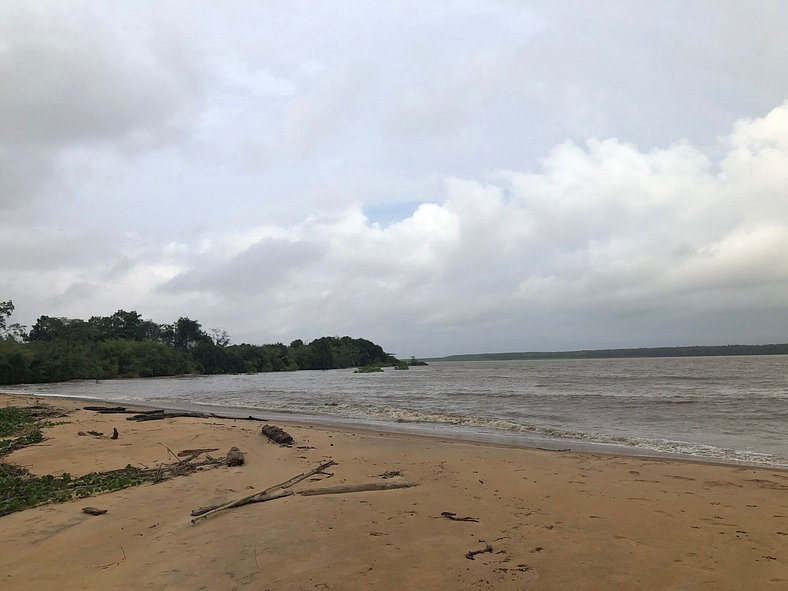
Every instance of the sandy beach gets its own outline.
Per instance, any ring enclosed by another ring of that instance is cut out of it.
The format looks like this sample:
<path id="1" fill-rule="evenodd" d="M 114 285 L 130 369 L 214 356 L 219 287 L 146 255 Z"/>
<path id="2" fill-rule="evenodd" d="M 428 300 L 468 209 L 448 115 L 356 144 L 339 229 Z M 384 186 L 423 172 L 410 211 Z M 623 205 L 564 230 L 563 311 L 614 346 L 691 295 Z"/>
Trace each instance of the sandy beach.
<path id="1" fill-rule="evenodd" d="M 788 589 L 788 471 L 695 463 L 685 461 L 544 451 L 403 435 L 278 423 L 296 439 L 291 448 L 273 444 L 260 434 L 261 423 L 241 420 L 181 418 L 132 423 L 123 415 L 102 415 L 81 409 L 82 401 L 43 398 L 42 402 L 70 411 L 67 417 L 45 430 L 45 442 L 19 450 L 4 458 L 37 474 L 83 474 L 131 465 L 152 467 L 176 461 L 169 449 L 219 448 L 212 455 L 220 458 L 234 445 L 246 454 L 244 466 L 211 468 L 186 476 L 66 503 L 41 506 L 0 517 L 0 585 L 4 589 L 268 589 L 272 590 L 409 589 Z M 293 490 L 407 480 L 418 485 L 412 488 L 314 496 L 295 495 L 220 512 L 193 524 L 190 512 L 197 507 L 236 499 L 285 481 L 330 459 L 337 463 L 325 475 L 317 475 L 293 486 Z M 32 404 L 34 398 L 0 394 L 0 406 Z M 77 435 L 90 430 L 106 433 L 119 430 L 119 439 Z M 108 511 L 94 517 L 80 511 L 88 504 Z M 384 480 L 381 475 L 394 470 L 402 475 Z"/>

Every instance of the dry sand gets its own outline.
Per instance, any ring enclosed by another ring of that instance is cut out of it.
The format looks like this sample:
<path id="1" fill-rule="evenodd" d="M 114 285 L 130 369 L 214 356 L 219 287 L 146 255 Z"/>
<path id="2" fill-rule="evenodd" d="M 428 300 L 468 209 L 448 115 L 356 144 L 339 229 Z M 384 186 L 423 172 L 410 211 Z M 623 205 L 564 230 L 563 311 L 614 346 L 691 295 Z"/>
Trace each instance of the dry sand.
<path id="1" fill-rule="evenodd" d="M 164 445 L 174 450 L 220 447 L 219 456 L 235 444 L 247 454 L 244 467 L 222 467 L 152 485 L 145 485 L 73 502 L 44 506 L 0 517 L 0 589 L 94 589 L 279 590 L 404 589 L 600 590 L 605 589 L 788 589 L 788 472 L 657 459 L 540 451 L 382 433 L 283 425 L 295 438 L 295 447 L 279 447 L 260 435 L 260 422 L 182 418 L 142 423 L 128 422 L 123 415 L 100 415 L 79 409 L 81 402 L 48 399 L 49 404 L 73 410 L 64 424 L 45 429 L 46 442 L 17 451 L 6 458 L 38 474 L 68 472 L 74 475 L 122 467 L 128 464 L 153 466 L 174 461 Z M 193 525 L 189 512 L 198 506 L 234 499 L 283 481 L 330 458 L 338 462 L 325 482 L 301 482 L 299 488 L 380 481 L 380 473 L 396 469 L 419 486 L 408 489 L 311 497 L 294 496 L 225 511 Z M 80 431 L 95 430 L 110 434 L 115 426 L 121 432 L 119 440 L 76 435 Z M 479 523 L 453 521 L 440 517 L 444 511 L 477 518 Z M 0 405 L 29 403 L 32 399 L 0 394 Z M 86 504 L 109 510 L 104 516 L 91 516 L 80 512 Z M 493 550 L 468 559 L 465 554 L 488 544 Z"/>

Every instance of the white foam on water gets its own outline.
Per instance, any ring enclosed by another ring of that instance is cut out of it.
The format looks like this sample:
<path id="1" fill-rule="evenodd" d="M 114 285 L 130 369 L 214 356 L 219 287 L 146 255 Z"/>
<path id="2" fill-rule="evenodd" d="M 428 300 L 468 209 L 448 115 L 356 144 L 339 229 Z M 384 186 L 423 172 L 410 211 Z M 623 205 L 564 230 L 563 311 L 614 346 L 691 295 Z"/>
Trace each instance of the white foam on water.
<path id="1" fill-rule="evenodd" d="M 626 437 L 594 432 L 583 432 L 536 425 L 525 424 L 503 419 L 465 416 L 409 410 L 390 407 L 373 407 L 333 403 L 319 407 L 318 411 L 322 414 L 336 415 L 359 420 L 372 419 L 397 422 L 451 425 L 467 428 L 530 434 L 551 439 L 571 440 L 608 445 L 632 447 L 673 455 L 690 456 L 721 461 L 784 467 L 788 467 L 788 459 L 770 454 L 747 450 L 740 450 L 690 442 L 663 439 Z"/>

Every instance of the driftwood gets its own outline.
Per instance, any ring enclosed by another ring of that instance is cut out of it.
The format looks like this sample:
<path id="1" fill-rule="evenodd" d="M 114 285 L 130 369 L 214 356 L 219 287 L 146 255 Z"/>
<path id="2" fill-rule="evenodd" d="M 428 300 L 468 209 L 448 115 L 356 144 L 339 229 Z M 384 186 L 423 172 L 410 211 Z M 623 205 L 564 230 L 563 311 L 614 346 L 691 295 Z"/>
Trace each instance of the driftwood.
<path id="1" fill-rule="evenodd" d="M 97 412 L 103 414 L 122 413 L 127 412 L 126 407 L 112 407 L 90 406 L 86 406 L 82 408 L 85 410 Z"/>
<path id="2" fill-rule="evenodd" d="M 305 489 L 295 493 L 302 496 L 311 496 L 333 494 L 339 494 L 397 489 L 414 487 L 416 484 L 409 481 L 400 481 L 398 482 L 376 482 L 370 483 L 318 488 Z"/>
<path id="3" fill-rule="evenodd" d="M 113 440 L 117 440 L 119 437 L 119 433 L 117 429 L 115 428 L 113 428 L 113 433 L 111 437 L 109 437 Z"/>
<path id="4" fill-rule="evenodd" d="M 133 416 L 127 418 L 127 420 L 139 421 L 160 420 L 168 418 L 186 417 L 199 418 L 209 418 L 239 420 L 246 420 L 262 422 L 266 419 L 249 415 L 245 417 L 237 416 L 222 415 L 208 412 L 171 410 L 163 409 L 135 410 L 130 410 L 125 407 L 120 406 L 114 407 L 92 406 L 86 406 L 82 409 L 103 414 L 128 414 Z"/>
<path id="5" fill-rule="evenodd" d="M 261 492 L 255 493 L 234 501 L 227 503 L 196 508 L 191 512 L 193 525 L 199 520 L 224 510 L 295 495 L 307 496 L 388 490 L 415 487 L 415 483 L 407 481 L 391 482 L 380 482 L 309 489 L 298 491 L 284 490 L 317 473 L 322 473 L 324 469 L 337 464 L 331 460 L 309 471 L 294 477 L 282 483 L 268 488 Z"/>
<path id="6" fill-rule="evenodd" d="M 492 553 L 494 549 L 490 545 L 485 543 L 485 548 L 480 550 L 468 551 L 465 555 L 466 559 L 474 560 L 476 555 L 486 553 Z"/>
<path id="7" fill-rule="evenodd" d="M 177 453 L 177 457 L 193 456 L 195 457 L 203 453 L 219 451 L 219 448 L 198 448 L 192 449 L 183 450 Z"/>
<path id="8" fill-rule="evenodd" d="M 159 445 L 162 445 L 175 459 L 178 463 L 183 463 L 184 461 L 177 456 L 173 450 L 164 444 L 160 442 L 159 441 Z M 190 460 L 184 460 L 187 462 Z"/>
<path id="9" fill-rule="evenodd" d="M 197 508 L 191 511 L 191 515 L 193 516 L 192 523 L 194 523 L 200 519 L 208 516 L 220 510 L 239 507 L 254 503 L 264 502 L 293 495 L 293 491 L 284 490 L 268 493 L 258 493 L 253 496 L 243 498 L 226 505 L 213 505 Z"/>
<path id="10" fill-rule="evenodd" d="M 188 462 L 192 461 L 200 455 L 204 453 L 214 452 L 219 450 L 219 448 L 199 448 L 195 449 L 191 449 L 183 450 L 177 453 L 177 458 L 183 458 L 183 461 Z M 209 455 L 208 458 L 212 459 Z"/>
<path id="11" fill-rule="evenodd" d="M 197 418 L 217 418 L 210 413 L 206 413 L 193 411 L 165 411 L 150 413 L 139 413 L 126 418 L 126 420 L 141 422 L 148 421 L 161 420 L 180 417 Z"/>
<path id="12" fill-rule="evenodd" d="M 86 432 L 89 434 L 95 437 L 99 437 L 103 436 L 103 432 L 93 431 L 95 430 L 91 430 Z"/>
<path id="13" fill-rule="evenodd" d="M 107 509 L 100 509 L 90 506 L 82 508 L 82 512 L 92 515 L 97 516 L 102 515 L 107 513 Z"/>
<path id="14" fill-rule="evenodd" d="M 209 516 L 222 510 L 246 505 L 252 502 L 261 502 L 285 496 L 290 496 L 293 492 L 282 490 L 289 488 L 305 479 L 322 472 L 327 468 L 336 465 L 336 461 L 330 460 L 315 468 L 304 473 L 298 475 L 288 480 L 242 498 L 235 501 L 202 507 L 192 510 L 191 515 L 193 516 L 192 523 Z M 279 489 L 288 493 L 275 496 L 274 493 Z M 259 497 L 260 500 L 256 501 L 249 500 Z"/>
<path id="15" fill-rule="evenodd" d="M 83 409 L 101 414 L 155 414 L 164 412 L 164 410 L 155 409 L 151 410 L 130 410 L 125 407 L 118 406 L 118 407 L 85 406 Z"/>
<path id="16" fill-rule="evenodd" d="M 275 443 L 282 445 L 291 445 L 293 442 L 293 437 L 282 429 L 276 426 L 267 424 L 262 427 L 262 434 Z"/>
<path id="17" fill-rule="evenodd" d="M 470 522 L 474 522 L 478 523 L 479 519 L 472 517 L 458 517 L 456 513 L 450 512 L 445 512 L 445 511 L 441 513 L 441 517 L 454 521 Z"/>
<path id="18" fill-rule="evenodd" d="M 244 464 L 244 455 L 238 447 L 232 446 L 228 452 L 225 460 L 227 467 L 239 466 Z"/>

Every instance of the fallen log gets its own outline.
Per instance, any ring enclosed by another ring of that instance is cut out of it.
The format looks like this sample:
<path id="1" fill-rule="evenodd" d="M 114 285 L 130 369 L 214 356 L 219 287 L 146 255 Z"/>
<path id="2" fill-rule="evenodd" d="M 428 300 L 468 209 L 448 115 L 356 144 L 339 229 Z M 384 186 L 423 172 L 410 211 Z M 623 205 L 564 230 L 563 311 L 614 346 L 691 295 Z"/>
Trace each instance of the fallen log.
<path id="1" fill-rule="evenodd" d="M 156 414 L 166 412 L 162 409 L 142 410 L 130 410 L 125 407 L 111 407 L 89 406 L 84 406 L 83 410 L 93 411 L 99 414 Z"/>
<path id="2" fill-rule="evenodd" d="M 293 437 L 288 433 L 282 429 L 274 425 L 267 425 L 262 426 L 262 434 L 275 443 L 282 445 L 291 445 L 293 442 Z"/>
<path id="3" fill-rule="evenodd" d="M 213 413 L 194 411 L 185 411 L 160 409 L 140 410 L 130 410 L 125 407 L 114 407 L 86 406 L 82 409 L 103 414 L 125 414 L 134 415 L 131 417 L 127 417 L 127 420 L 141 421 L 152 420 L 162 420 L 166 418 L 184 417 L 203 418 L 211 418 L 235 420 L 245 420 L 261 422 L 267 421 L 266 419 L 249 415 L 244 417 L 240 416 L 221 415 Z M 153 415 L 147 419 L 145 415 Z"/>
<path id="4" fill-rule="evenodd" d="M 139 413 L 127 418 L 125 420 L 140 422 L 160 420 L 183 417 L 190 418 L 218 418 L 209 413 L 196 412 L 190 411 L 162 411 L 155 413 Z"/>
<path id="5" fill-rule="evenodd" d="M 92 411 L 103 414 L 122 413 L 128 412 L 125 407 L 113 407 L 91 406 L 86 406 L 82 408 L 85 410 Z"/>
<path id="6" fill-rule="evenodd" d="M 296 494 L 303 496 L 311 496 L 333 494 L 341 494 L 359 492 L 364 492 L 408 488 L 418 486 L 414 483 L 409 481 L 402 481 L 390 482 L 376 482 L 363 484 L 345 485 L 330 487 L 307 489 L 296 491 Z"/>

